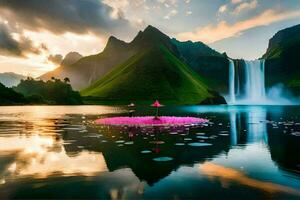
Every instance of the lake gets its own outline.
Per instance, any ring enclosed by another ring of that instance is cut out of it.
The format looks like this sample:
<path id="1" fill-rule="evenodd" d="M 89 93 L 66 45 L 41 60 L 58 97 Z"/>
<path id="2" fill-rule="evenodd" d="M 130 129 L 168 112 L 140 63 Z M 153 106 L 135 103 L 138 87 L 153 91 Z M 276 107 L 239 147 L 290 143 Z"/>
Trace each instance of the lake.
<path id="1" fill-rule="evenodd" d="M 155 131 L 139 129 L 130 132 L 127 128 L 105 127 L 94 123 L 94 119 L 110 116 L 128 115 L 128 109 L 124 107 L 94 106 L 14 106 L 10 107 L 0 107 L 0 199 L 60 198 L 107 199 L 251 199 L 300 199 L 300 106 L 192 106 L 162 107 L 160 115 L 203 117 L 209 119 L 209 123 L 199 126 L 193 126 L 167 131 Z M 135 115 L 154 115 L 156 111 L 149 107 L 137 107 Z"/>

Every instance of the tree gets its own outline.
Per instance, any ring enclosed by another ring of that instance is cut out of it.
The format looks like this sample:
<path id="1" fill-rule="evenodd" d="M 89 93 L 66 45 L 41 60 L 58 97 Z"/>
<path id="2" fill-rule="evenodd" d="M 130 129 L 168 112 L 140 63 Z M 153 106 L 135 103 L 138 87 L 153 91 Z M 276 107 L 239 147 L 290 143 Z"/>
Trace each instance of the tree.
<path id="1" fill-rule="evenodd" d="M 70 79 L 67 77 L 65 77 L 64 80 L 65 83 L 70 83 Z"/>

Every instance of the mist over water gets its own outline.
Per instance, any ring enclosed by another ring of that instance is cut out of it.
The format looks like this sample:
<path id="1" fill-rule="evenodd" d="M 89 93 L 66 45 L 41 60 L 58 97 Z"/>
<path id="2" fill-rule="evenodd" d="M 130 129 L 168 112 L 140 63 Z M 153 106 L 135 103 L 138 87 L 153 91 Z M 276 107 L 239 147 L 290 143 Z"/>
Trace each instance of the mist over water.
<path id="1" fill-rule="evenodd" d="M 265 87 L 265 61 L 264 59 L 249 61 L 244 60 L 242 66 L 242 72 L 245 79 L 241 79 L 239 76 L 238 70 L 233 61 L 229 59 L 229 93 L 227 97 L 226 97 L 228 104 L 235 105 L 292 105 L 299 104 L 300 100 L 300 97 L 294 97 L 283 84 L 278 84 L 268 88 Z"/>

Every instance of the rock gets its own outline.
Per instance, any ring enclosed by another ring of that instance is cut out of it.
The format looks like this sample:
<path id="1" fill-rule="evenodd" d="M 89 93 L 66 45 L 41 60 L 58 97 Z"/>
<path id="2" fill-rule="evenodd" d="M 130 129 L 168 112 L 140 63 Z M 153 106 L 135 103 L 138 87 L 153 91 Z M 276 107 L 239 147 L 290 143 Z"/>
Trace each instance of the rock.
<path id="1" fill-rule="evenodd" d="M 216 105 L 227 104 L 227 103 L 224 97 L 219 94 L 219 93 L 215 91 L 209 90 L 209 91 L 213 96 L 214 97 L 209 97 L 204 100 L 197 105 Z"/>

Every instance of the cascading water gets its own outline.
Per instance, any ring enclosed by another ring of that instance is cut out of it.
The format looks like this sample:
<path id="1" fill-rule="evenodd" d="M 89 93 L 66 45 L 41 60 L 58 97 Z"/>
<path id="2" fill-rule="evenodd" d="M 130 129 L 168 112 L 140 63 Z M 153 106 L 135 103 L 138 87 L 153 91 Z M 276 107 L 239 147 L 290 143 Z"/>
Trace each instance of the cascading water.
<path id="1" fill-rule="evenodd" d="M 265 64 L 264 66 L 265 62 L 264 60 L 256 60 L 252 61 L 245 61 L 245 75 L 246 79 L 245 86 L 245 100 L 252 102 L 256 102 L 265 101 Z"/>
<path id="2" fill-rule="evenodd" d="M 230 97 L 229 104 L 261 104 L 266 101 L 265 82 L 265 61 L 263 60 L 243 61 L 242 70 L 238 70 L 244 72 L 243 79 L 237 79 L 236 75 L 239 73 L 232 60 L 229 60 L 229 99 Z M 243 91 L 239 91 L 238 97 L 235 91 L 235 85 L 244 86 L 242 90 Z"/>
<path id="3" fill-rule="evenodd" d="M 230 103 L 234 104 L 235 102 L 235 98 L 236 100 L 235 95 L 235 69 L 233 60 L 229 59 L 229 91 L 230 99 Z"/>

